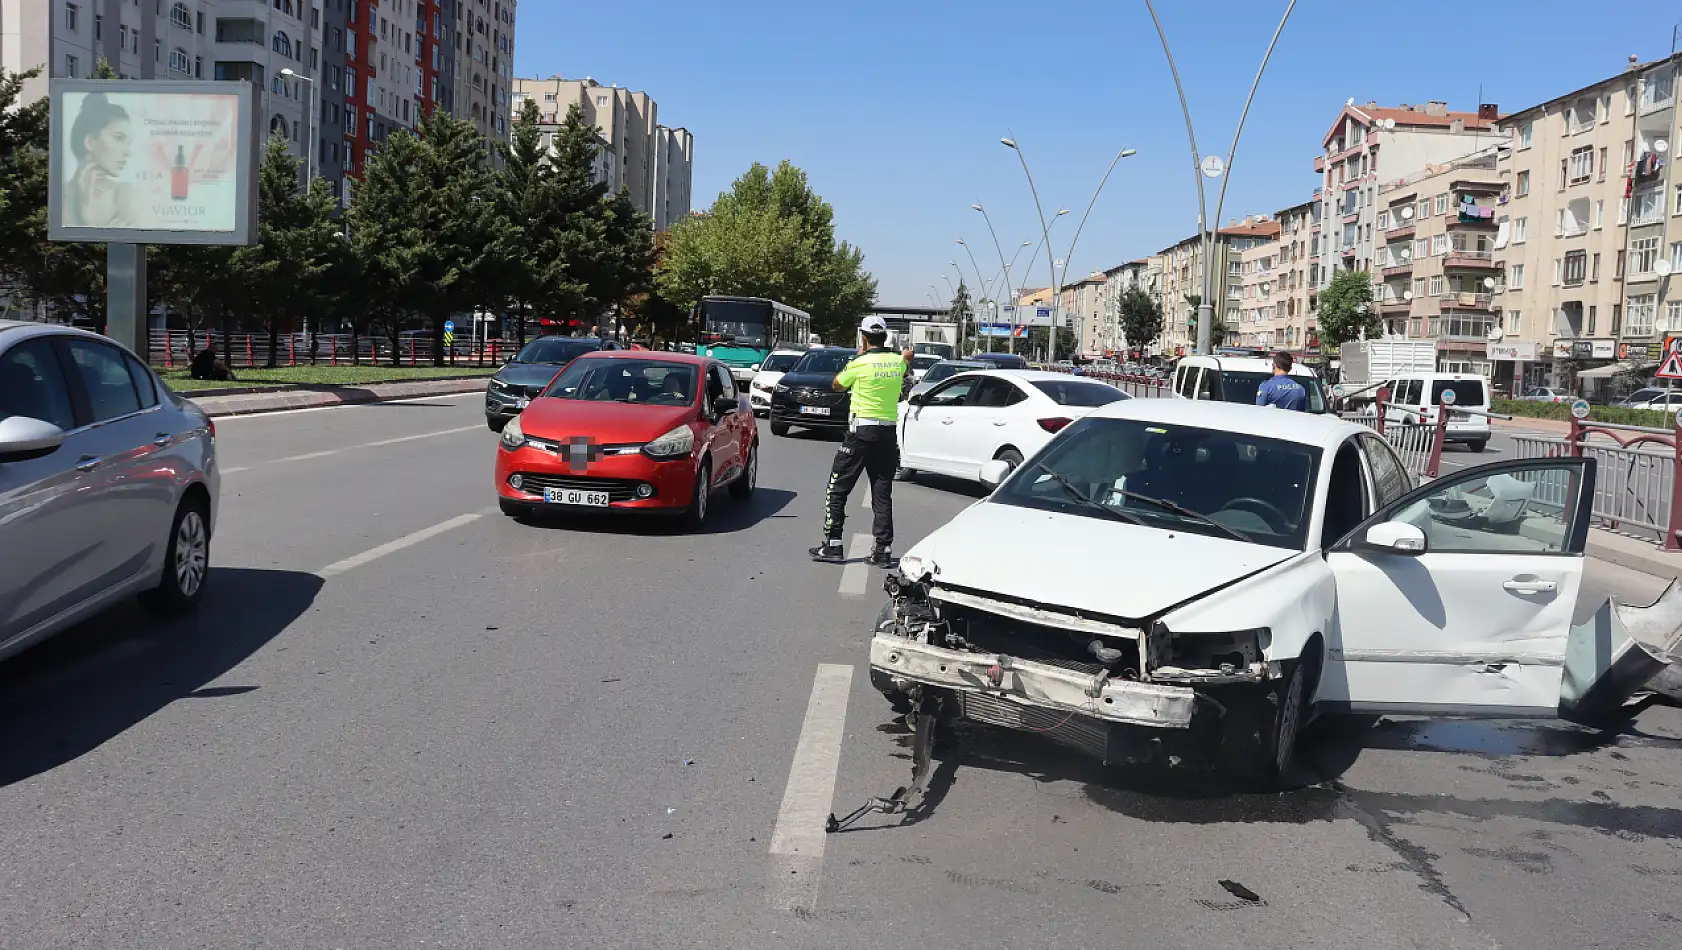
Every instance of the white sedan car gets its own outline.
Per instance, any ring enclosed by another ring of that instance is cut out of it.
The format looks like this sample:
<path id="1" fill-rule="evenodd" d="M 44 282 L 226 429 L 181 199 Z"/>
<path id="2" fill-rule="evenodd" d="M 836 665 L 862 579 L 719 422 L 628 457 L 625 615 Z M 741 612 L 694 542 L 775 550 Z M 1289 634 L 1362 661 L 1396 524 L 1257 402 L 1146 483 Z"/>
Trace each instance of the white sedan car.
<path id="1" fill-rule="evenodd" d="M 992 370 L 958 374 L 925 391 L 913 393 L 909 401 L 900 405 L 901 479 L 925 472 L 978 481 L 984 464 L 997 458 L 1013 469 L 1032 456 L 1064 427 L 1098 407 L 1131 398 L 1126 393 L 1105 383 L 1053 372 Z"/>
<path id="2" fill-rule="evenodd" d="M 1216 402 L 1142 399 L 1111 403 L 1069 426 L 1039 455 L 1007 477 L 1004 462 L 988 463 L 985 481 L 1003 484 L 905 553 L 869 650 L 873 684 L 901 710 L 935 704 L 968 719 L 1036 732 L 1108 761 L 1139 761 L 1170 750 L 1211 754 L 1244 781 L 1276 784 L 1291 765 L 1298 730 L 1319 712 L 1505 717 L 1560 716 L 1579 722 L 1604 723 L 1664 665 L 1625 632 L 1644 608 L 1607 607 L 1573 628 L 1596 467 L 1589 457 L 1517 460 L 1463 469 L 1416 489 L 1391 447 L 1370 430 L 1335 418 Z"/>
<path id="3" fill-rule="evenodd" d="M 769 354 L 759 366 L 749 385 L 749 399 L 752 410 L 756 416 L 767 416 L 770 410 L 771 398 L 777 383 L 788 370 L 805 354 L 806 350 L 776 350 Z"/>

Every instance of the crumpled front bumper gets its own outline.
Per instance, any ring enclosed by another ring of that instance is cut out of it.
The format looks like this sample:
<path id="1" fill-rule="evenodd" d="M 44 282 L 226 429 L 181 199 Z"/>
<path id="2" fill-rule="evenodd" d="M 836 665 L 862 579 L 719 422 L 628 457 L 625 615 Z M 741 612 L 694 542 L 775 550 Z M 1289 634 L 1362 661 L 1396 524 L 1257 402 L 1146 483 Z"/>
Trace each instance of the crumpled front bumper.
<path id="1" fill-rule="evenodd" d="M 942 648 L 880 632 L 871 641 L 871 667 L 891 677 L 914 683 L 986 695 L 1026 706 L 1077 714 L 1110 722 L 1160 728 L 1189 729 L 1196 700 L 1193 688 L 1104 678 L 1052 665 L 994 654 L 970 653 Z"/>

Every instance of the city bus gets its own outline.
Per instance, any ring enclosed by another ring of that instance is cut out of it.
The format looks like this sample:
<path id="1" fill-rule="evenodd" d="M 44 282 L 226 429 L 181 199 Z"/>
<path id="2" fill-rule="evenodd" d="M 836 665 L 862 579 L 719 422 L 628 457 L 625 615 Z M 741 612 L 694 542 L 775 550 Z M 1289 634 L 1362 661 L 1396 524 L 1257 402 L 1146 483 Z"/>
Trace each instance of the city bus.
<path id="1" fill-rule="evenodd" d="M 714 295 L 702 298 L 696 309 L 702 341 L 696 352 L 716 358 L 729 368 L 740 390 L 746 390 L 763 360 L 776 348 L 806 349 L 811 340 L 810 317 L 807 313 L 773 300 L 751 297 Z"/>

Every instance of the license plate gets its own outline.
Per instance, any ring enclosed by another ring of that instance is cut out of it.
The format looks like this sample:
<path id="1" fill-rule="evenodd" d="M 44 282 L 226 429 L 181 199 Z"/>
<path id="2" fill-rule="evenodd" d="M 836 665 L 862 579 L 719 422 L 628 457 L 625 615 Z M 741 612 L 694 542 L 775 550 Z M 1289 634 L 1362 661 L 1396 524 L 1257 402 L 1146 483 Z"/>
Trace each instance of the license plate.
<path id="1" fill-rule="evenodd" d="M 515 398 L 513 405 L 514 408 L 523 410 L 525 408 L 529 405 L 529 399 L 525 398 Z"/>
<path id="2" fill-rule="evenodd" d="M 571 489 L 552 489 L 545 489 L 544 495 L 545 501 L 550 504 L 597 507 L 608 507 L 610 500 L 609 492 L 587 491 Z"/>
<path id="3" fill-rule="evenodd" d="M 830 407 L 802 406 L 799 409 L 800 414 L 811 415 L 826 416 L 830 414 Z"/>

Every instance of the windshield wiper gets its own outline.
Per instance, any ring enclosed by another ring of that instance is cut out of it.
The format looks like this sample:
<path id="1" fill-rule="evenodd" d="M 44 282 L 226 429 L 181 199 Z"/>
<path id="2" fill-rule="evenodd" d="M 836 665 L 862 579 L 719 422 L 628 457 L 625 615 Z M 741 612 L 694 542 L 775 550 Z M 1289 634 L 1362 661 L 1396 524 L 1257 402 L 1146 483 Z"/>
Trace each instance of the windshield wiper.
<path id="1" fill-rule="evenodd" d="M 1105 505 L 1090 497 L 1064 475 L 1052 469 L 1042 462 L 1036 462 L 1034 467 L 1044 472 L 1054 479 L 1067 494 L 1085 507 L 1098 511 L 1113 520 L 1118 520 L 1142 526 L 1144 522 L 1136 516 Z"/>
<path id="2" fill-rule="evenodd" d="M 1239 540 L 1249 543 L 1255 543 L 1248 535 L 1206 515 L 1186 508 L 1171 501 L 1122 489 L 1114 489 L 1115 493 L 1123 497 L 1155 506 L 1172 513 L 1211 525 Z"/>

